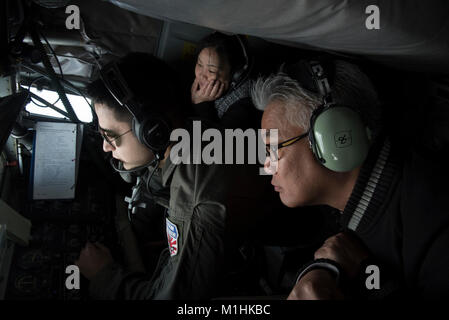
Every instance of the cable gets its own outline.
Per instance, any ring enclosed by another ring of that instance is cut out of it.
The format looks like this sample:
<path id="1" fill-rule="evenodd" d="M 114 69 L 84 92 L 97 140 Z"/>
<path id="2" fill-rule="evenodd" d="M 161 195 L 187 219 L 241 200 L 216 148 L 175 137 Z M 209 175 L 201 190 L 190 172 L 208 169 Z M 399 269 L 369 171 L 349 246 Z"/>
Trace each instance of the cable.
<path id="1" fill-rule="evenodd" d="M 27 101 L 29 97 L 30 99 L 31 93 L 30 88 L 31 90 L 32 85 L 40 79 L 45 78 L 41 76 L 37 78 L 33 80 L 32 80 L 28 87 L 27 92 L 27 97 L 26 99 Z M 47 107 L 44 105 L 40 105 L 36 103 L 35 103 L 37 106 L 42 107 Z"/>
<path id="2" fill-rule="evenodd" d="M 58 79 L 67 85 L 66 86 L 70 87 L 68 89 L 73 92 L 71 93 L 77 94 L 80 96 L 82 96 L 91 109 L 94 120 L 96 116 L 93 106 L 88 100 L 85 94 L 77 87 L 67 80 L 65 79 Z M 26 64 L 23 63 L 20 65 L 33 72 L 41 74 L 41 77 L 38 78 L 44 78 L 48 80 L 49 80 L 49 76 L 41 71 L 37 70 Z M 56 103 L 60 100 L 60 96 L 59 99 L 54 103 Z M 30 92 L 29 89 L 28 92 Z"/>
<path id="3" fill-rule="evenodd" d="M 35 46 L 39 51 L 42 57 L 42 61 L 49 76 L 50 76 L 51 82 L 56 91 L 59 95 L 64 106 L 66 110 L 69 115 L 69 119 L 73 122 L 78 123 L 80 122 L 69 101 L 67 97 L 64 89 L 59 80 L 59 78 L 56 74 L 50 62 L 43 46 L 41 42 L 37 30 L 36 32 L 37 24 L 33 27 L 35 28 L 30 30 L 30 34 L 32 39 Z"/>
<path id="4" fill-rule="evenodd" d="M 36 106 L 44 108 L 49 106 L 48 105 L 42 104 L 42 105 L 33 100 L 33 96 L 30 95 L 31 92 L 30 91 L 31 88 L 34 83 L 41 79 L 45 79 L 45 77 L 41 76 L 32 81 L 28 87 L 28 93 L 27 100 L 29 96 L 30 98 L 31 96 L 31 102 L 35 104 Z M 60 102 L 60 98 L 58 95 L 58 99 L 55 102 L 51 103 L 54 107 L 59 100 Z"/>
<path id="5" fill-rule="evenodd" d="M 87 64 L 94 66 L 97 64 L 90 61 L 80 58 L 75 56 L 67 55 L 58 54 L 58 57 L 63 57 L 76 59 Z"/>
<path id="6" fill-rule="evenodd" d="M 41 97 L 35 94 L 30 91 L 32 85 L 36 82 L 41 79 L 47 79 L 43 76 L 40 76 L 32 81 L 28 87 L 27 92 L 27 97 L 25 101 L 29 98 L 32 100 L 30 101 L 36 105 L 36 106 L 44 108 L 44 107 L 48 107 L 63 115 L 65 117 L 70 119 L 68 113 L 65 112 L 61 109 L 56 107 L 55 104 L 61 99 L 59 98 L 52 104 Z M 44 104 L 40 104 L 33 100 L 33 98 L 37 100 L 42 102 Z"/>
<path id="7" fill-rule="evenodd" d="M 58 77 L 58 79 L 70 87 L 69 89 L 71 89 L 72 93 L 78 94 L 83 97 L 88 104 L 92 109 L 92 106 L 90 102 L 88 101 L 86 97 L 79 88 L 78 88 L 69 81 L 65 79 L 62 79 Z M 40 70 L 31 66 L 27 64 L 22 62 L 21 65 L 22 66 L 31 71 L 35 73 L 39 73 L 40 74 L 44 77 L 50 80 L 50 76 L 44 73 L 43 70 Z"/>
<path id="8" fill-rule="evenodd" d="M 128 202 L 128 217 L 129 221 L 132 221 L 132 215 L 136 212 L 134 212 L 138 207 L 142 208 L 146 208 L 147 204 L 139 200 L 141 196 L 141 188 L 144 186 L 141 182 L 145 181 L 142 176 L 138 176 L 135 184 L 132 189 L 132 193 L 131 197 L 125 197 L 125 202 Z M 149 187 L 149 183 L 158 167 L 160 162 L 158 158 L 152 160 L 150 164 L 155 163 L 155 166 L 152 171 L 151 174 L 145 183 L 145 186 L 152 196 L 154 195 Z M 135 172 L 142 169 L 143 166 L 134 169 L 126 170 L 117 170 L 115 166 L 112 167 L 119 172 Z"/>
<path id="9" fill-rule="evenodd" d="M 22 146 L 22 148 L 23 148 L 29 152 L 30 153 L 32 153 L 32 149 L 33 148 L 29 149 L 22 143 L 17 144 Z"/>
<path id="10" fill-rule="evenodd" d="M 78 88 L 77 87 L 67 80 L 59 77 L 55 74 L 59 81 L 63 82 L 72 92 L 79 95 L 83 97 L 86 102 L 91 109 L 92 115 L 93 117 L 93 121 L 96 121 L 96 114 L 93 106 L 88 100 L 85 94 Z M 25 63 L 21 63 L 22 66 L 31 71 L 37 73 L 41 74 L 44 77 L 50 80 L 52 80 L 50 75 L 45 73 L 37 68 L 37 69 L 34 68 Z M 91 53 L 91 54 L 94 59 L 98 66 L 99 64 L 95 56 Z M 60 100 L 60 96 L 58 93 L 59 98 Z"/>
<path id="11" fill-rule="evenodd" d="M 87 52 L 94 58 L 96 64 L 99 69 L 100 71 L 102 67 L 100 63 L 98 58 L 91 52 Z"/>
<path id="12" fill-rule="evenodd" d="M 49 103 L 49 102 L 35 94 L 31 92 L 30 91 L 30 95 L 36 99 L 47 105 L 47 107 L 48 107 L 54 110 L 70 120 L 69 114 L 66 112 Z"/>
<path id="13" fill-rule="evenodd" d="M 79 95 L 83 97 L 87 103 L 91 108 L 93 111 L 93 107 L 92 104 L 88 101 L 86 96 L 82 92 L 82 91 L 67 80 L 63 79 L 61 79 L 61 80 L 73 89 L 79 93 Z"/>
<path id="14" fill-rule="evenodd" d="M 55 59 L 58 65 L 60 71 L 60 75 L 63 80 L 64 78 L 64 77 L 61 65 L 57 56 L 55 52 L 45 36 L 39 29 L 38 32 L 40 35 L 44 40 L 49 48 Z"/>
<path id="15" fill-rule="evenodd" d="M 88 105 L 92 108 L 92 106 L 90 102 L 88 101 L 86 97 L 80 89 L 74 85 L 69 81 L 65 79 L 57 78 L 68 86 L 72 93 L 77 94 L 78 94 L 84 98 Z M 42 71 L 38 69 L 34 69 L 34 68 L 24 63 L 23 63 L 20 65 L 31 71 L 35 73 L 37 73 L 41 74 L 41 76 L 49 80 L 51 80 L 49 75 L 46 74 Z"/>
<path id="16" fill-rule="evenodd" d="M 152 171 L 149 177 L 146 182 L 146 187 L 149 192 L 153 196 L 157 195 L 155 194 L 151 191 L 150 184 L 152 178 L 155 172 L 158 168 L 160 163 L 160 160 L 157 158 L 156 157 L 155 166 Z"/>

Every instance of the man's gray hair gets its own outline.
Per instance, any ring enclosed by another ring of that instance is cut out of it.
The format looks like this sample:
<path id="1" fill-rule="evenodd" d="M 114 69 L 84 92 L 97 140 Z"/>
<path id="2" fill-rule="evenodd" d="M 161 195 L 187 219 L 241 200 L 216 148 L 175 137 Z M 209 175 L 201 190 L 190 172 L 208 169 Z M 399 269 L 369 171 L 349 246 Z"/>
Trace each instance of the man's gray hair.
<path id="1" fill-rule="evenodd" d="M 296 81 L 281 71 L 276 74 L 271 75 L 265 79 L 260 77 L 253 84 L 251 90 L 251 94 L 253 102 L 257 109 L 264 110 L 269 103 L 277 101 L 282 103 L 285 111 L 284 115 L 286 119 L 291 125 L 300 127 L 307 131 L 310 125 L 310 118 L 314 110 L 323 103 L 323 99 L 319 95 L 304 88 Z M 374 138 L 379 133 L 380 129 L 381 110 L 377 94 L 369 78 L 355 65 L 345 61 L 339 60 L 335 60 L 335 78 L 331 85 L 333 101 L 338 104 L 348 105 L 358 111 L 366 125 L 371 129 Z"/>

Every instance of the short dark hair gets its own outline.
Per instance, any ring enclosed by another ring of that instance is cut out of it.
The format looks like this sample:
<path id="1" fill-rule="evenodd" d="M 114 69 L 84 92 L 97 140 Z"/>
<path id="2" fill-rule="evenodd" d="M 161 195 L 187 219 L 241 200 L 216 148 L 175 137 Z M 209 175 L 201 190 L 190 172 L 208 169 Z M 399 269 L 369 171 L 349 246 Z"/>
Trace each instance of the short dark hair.
<path id="1" fill-rule="evenodd" d="M 246 62 L 242 46 L 238 40 L 236 35 L 227 35 L 219 32 L 215 32 L 201 39 L 196 50 L 196 58 L 204 48 L 214 48 L 220 58 L 228 62 L 231 69 L 231 73 L 233 73 L 244 66 Z M 247 48 L 244 37 L 240 37 L 246 48 Z"/>
<path id="2" fill-rule="evenodd" d="M 137 100 L 141 103 L 151 112 L 156 112 L 165 116 L 173 122 L 179 122 L 178 119 L 182 119 L 185 110 L 183 92 L 177 82 L 178 78 L 175 71 L 166 63 L 153 55 L 146 53 L 134 52 L 128 54 L 117 61 L 118 66 L 125 81 Z M 121 106 L 108 91 L 101 78 L 98 78 L 87 86 L 87 92 L 94 102 L 104 104 L 113 111 L 117 121 L 132 121 L 132 115 L 126 108 Z"/>

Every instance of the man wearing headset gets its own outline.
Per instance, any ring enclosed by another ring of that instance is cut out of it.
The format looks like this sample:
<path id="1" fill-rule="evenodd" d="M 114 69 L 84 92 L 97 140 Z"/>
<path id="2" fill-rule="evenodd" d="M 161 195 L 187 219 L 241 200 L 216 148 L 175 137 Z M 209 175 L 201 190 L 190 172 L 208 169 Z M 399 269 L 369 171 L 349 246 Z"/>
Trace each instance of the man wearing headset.
<path id="1" fill-rule="evenodd" d="M 447 207 L 447 170 L 442 170 L 436 163 L 411 150 L 404 150 L 381 131 L 378 100 L 370 80 L 356 66 L 344 61 L 301 61 L 295 64 L 284 66 L 280 72 L 265 79 L 259 78 L 251 91 L 254 105 L 264 111 L 262 125 L 264 129 L 278 129 L 277 148 L 267 148 L 267 168 L 273 176 L 271 182 L 284 204 L 289 207 L 312 205 L 328 205 L 340 211 L 342 232 L 326 240 L 314 255 L 314 260 L 300 269 L 289 299 L 317 299 L 401 297 L 405 295 L 438 298 L 448 295 L 449 289 L 449 217 Z M 269 134 L 266 143 L 270 142 Z"/>
<path id="2" fill-rule="evenodd" d="M 132 53 L 119 60 L 108 64 L 101 69 L 101 78 L 89 86 L 98 118 L 99 130 L 104 139 L 103 150 L 112 154 L 111 164 L 125 179 L 135 181 L 132 196 L 127 198 L 130 220 L 148 208 L 148 201 L 158 204 L 155 215 L 163 214 L 163 222 L 150 229 L 163 228 L 168 246 L 162 252 L 152 277 L 148 278 L 144 275 L 127 271 L 113 260 L 108 249 L 102 245 L 88 243 L 81 253 L 77 264 L 82 272 L 90 281 L 90 292 L 93 298 L 108 299 L 191 299 L 210 298 L 218 294 L 224 271 L 228 246 L 227 235 L 237 230 L 231 226 L 249 226 L 248 221 L 243 221 L 248 212 L 232 211 L 238 205 L 230 200 L 236 193 L 241 200 L 252 203 L 238 187 L 249 189 L 244 168 L 237 166 L 190 164 L 173 164 L 169 156 L 172 145 L 169 139 L 172 129 L 187 127 L 183 114 L 186 104 L 179 97 L 179 91 L 174 85 L 176 78 L 167 65 L 152 55 L 141 53 Z M 238 185 L 231 183 L 237 176 L 242 179 Z M 156 223 L 160 220 L 149 218 Z"/>

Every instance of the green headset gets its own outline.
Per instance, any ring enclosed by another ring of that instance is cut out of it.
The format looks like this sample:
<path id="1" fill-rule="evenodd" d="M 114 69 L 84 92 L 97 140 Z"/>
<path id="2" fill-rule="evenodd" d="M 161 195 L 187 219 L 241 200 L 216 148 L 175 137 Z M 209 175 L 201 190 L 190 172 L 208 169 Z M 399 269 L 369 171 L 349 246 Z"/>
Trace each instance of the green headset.
<path id="1" fill-rule="evenodd" d="M 369 129 L 364 123 L 359 113 L 353 108 L 346 105 L 338 104 L 333 102 L 331 94 L 331 89 L 328 78 L 322 63 L 318 61 L 302 61 L 290 68 L 290 72 L 285 72 L 290 76 L 299 81 L 302 86 L 311 91 L 320 94 L 324 103 L 314 110 L 310 119 L 310 124 L 308 136 L 310 147 L 315 157 L 322 165 L 330 170 L 337 172 L 348 172 L 360 166 L 365 160 L 369 150 L 371 142 L 371 137 Z"/>

